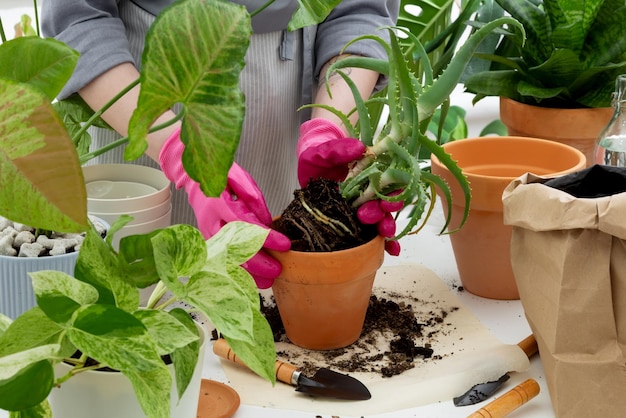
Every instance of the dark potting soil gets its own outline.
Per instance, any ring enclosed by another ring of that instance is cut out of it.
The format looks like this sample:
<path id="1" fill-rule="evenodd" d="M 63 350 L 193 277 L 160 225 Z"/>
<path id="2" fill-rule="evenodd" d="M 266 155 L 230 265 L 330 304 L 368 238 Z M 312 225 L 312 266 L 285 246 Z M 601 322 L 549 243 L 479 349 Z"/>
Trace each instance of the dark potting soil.
<path id="1" fill-rule="evenodd" d="M 419 300 L 415 299 L 408 303 L 400 295 L 386 294 L 385 297 L 371 296 L 362 332 L 360 338 L 350 346 L 340 349 L 316 352 L 317 356 L 323 357 L 324 366 L 343 373 L 358 372 L 376 373 L 384 377 L 391 377 L 402 373 L 415 367 L 422 362 L 443 358 L 434 351 L 431 341 L 436 341 L 438 334 L 447 332 L 446 327 L 450 326 L 446 321 L 449 311 L 429 307 L 426 317 L 422 312 L 418 318 L 413 304 L 420 304 Z M 272 329 L 275 342 L 289 342 L 277 308 L 272 299 L 263 298 L 262 310 Z M 298 365 L 306 375 L 313 375 L 320 366 L 304 358 L 300 359 L 294 358 L 294 352 L 284 353 L 278 352 L 278 356 Z M 459 308 L 450 308 L 451 313 Z"/>
<path id="2" fill-rule="evenodd" d="M 336 251 L 354 247 L 367 242 L 374 238 L 377 233 L 375 225 L 362 225 L 357 217 L 355 208 L 351 207 L 341 195 L 337 182 L 324 179 L 311 180 L 308 187 L 294 191 L 294 198 L 277 220 L 275 220 L 271 227 L 289 237 L 292 242 L 292 250 L 299 251 Z"/>

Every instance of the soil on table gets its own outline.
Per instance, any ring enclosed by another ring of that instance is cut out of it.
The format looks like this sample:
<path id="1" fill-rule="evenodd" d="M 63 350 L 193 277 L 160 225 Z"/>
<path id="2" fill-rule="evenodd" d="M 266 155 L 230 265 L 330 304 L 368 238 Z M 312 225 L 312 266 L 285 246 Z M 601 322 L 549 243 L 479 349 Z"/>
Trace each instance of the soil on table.
<path id="1" fill-rule="evenodd" d="M 328 367 L 333 370 L 345 373 L 356 372 L 374 373 L 386 378 L 398 375 L 427 361 L 433 361 L 443 358 L 435 349 L 438 338 L 454 330 L 454 326 L 446 321 L 447 316 L 459 308 L 452 307 L 445 310 L 428 302 L 375 288 L 375 293 L 371 296 L 362 332 L 358 340 L 348 347 L 328 351 L 298 350 L 286 352 L 277 351 L 278 357 L 299 367 L 307 375 L 313 375 L 319 367 Z M 290 343 L 285 331 L 278 309 L 271 296 L 262 298 L 262 311 L 272 329 L 275 342 Z"/>
<path id="2" fill-rule="evenodd" d="M 355 208 L 351 207 L 341 195 L 337 182 L 324 179 L 312 180 L 306 188 L 296 190 L 292 201 L 277 220 L 272 224 L 272 228 L 289 237 L 292 242 L 292 250 L 319 252 L 335 251 L 350 248 L 366 243 L 375 237 L 377 233 L 375 225 L 362 225 L 358 219 Z"/>

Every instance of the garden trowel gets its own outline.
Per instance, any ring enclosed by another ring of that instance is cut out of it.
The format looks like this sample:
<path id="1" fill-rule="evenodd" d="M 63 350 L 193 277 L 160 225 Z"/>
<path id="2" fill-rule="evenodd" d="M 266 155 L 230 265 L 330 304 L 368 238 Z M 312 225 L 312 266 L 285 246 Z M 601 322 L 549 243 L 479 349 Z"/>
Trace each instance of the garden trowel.
<path id="1" fill-rule="evenodd" d="M 499 389 L 510 377 L 508 373 L 506 373 L 497 380 L 478 384 L 475 385 L 462 395 L 461 395 L 452 399 L 455 406 L 463 406 L 472 405 L 483 401 L 487 399 Z M 517 344 L 529 358 L 538 351 L 537 342 L 532 334 Z"/>
<path id="2" fill-rule="evenodd" d="M 297 391 L 309 394 L 315 396 L 321 396 L 347 400 L 366 400 L 372 398 L 369 390 L 359 381 L 353 377 L 330 370 L 326 368 L 320 368 L 313 377 L 307 377 L 293 365 L 277 360 L 275 367 L 277 380 L 295 386 Z M 235 354 L 224 339 L 220 338 L 215 341 L 213 348 L 214 353 L 219 356 L 240 365 L 246 366 Z"/>

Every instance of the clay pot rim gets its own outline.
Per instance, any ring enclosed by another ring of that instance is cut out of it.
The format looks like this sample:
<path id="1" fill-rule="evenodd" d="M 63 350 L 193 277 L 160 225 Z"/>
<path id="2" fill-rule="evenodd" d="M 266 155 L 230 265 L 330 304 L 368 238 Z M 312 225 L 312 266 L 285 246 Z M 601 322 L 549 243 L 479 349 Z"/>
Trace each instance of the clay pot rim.
<path id="1" fill-rule="evenodd" d="M 453 149 L 463 147 L 469 141 L 479 141 L 482 143 L 495 143 L 503 141 L 521 143 L 526 143 L 529 147 L 533 144 L 540 144 L 543 146 L 550 147 L 556 151 L 560 149 L 562 153 L 569 153 L 570 155 L 578 157 L 577 163 L 573 166 L 575 170 L 584 168 L 586 164 L 586 156 L 580 151 L 570 146 L 551 140 L 531 137 L 515 136 L 487 136 L 483 137 L 475 137 L 462 139 L 444 144 L 443 147 L 454 159 Z M 471 183 L 471 178 L 480 179 L 485 182 L 509 182 L 520 176 L 509 176 L 487 175 L 474 173 L 465 169 L 462 169 L 463 174 L 467 176 Z M 572 166 L 559 171 L 550 171 L 549 176 L 557 176 L 568 173 L 572 171 Z M 432 154 L 431 163 L 439 166 L 445 168 L 438 158 Z"/>
<path id="2" fill-rule="evenodd" d="M 365 246 L 376 246 L 380 245 L 380 241 L 383 241 L 385 238 L 378 234 L 369 241 L 358 246 L 336 251 L 304 251 L 290 250 L 286 252 L 281 252 L 284 253 L 295 253 L 301 256 L 320 257 L 326 257 L 330 254 L 333 254 L 345 256 L 351 252 L 355 252 L 359 251 Z M 273 250 L 268 250 L 269 252 L 274 253 L 281 253 Z"/>

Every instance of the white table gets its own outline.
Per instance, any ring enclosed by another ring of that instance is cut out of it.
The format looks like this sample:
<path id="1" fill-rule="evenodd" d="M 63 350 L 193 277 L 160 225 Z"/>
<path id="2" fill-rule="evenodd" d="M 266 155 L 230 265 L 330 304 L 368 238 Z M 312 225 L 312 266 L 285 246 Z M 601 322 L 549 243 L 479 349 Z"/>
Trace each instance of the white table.
<path id="1" fill-rule="evenodd" d="M 436 214 L 427 227 L 416 236 L 405 237 L 402 241 L 402 251 L 399 257 L 386 257 L 385 265 L 394 265 L 405 262 L 420 263 L 434 271 L 452 290 L 461 285 L 448 237 L 437 235 L 441 219 Z M 464 291 L 455 293 L 486 327 L 504 343 L 515 344 L 531 333 L 519 301 L 498 301 L 481 298 Z M 498 396 L 507 390 L 529 378 L 537 380 L 541 388 L 540 394 L 526 405 L 509 415 L 511 418 L 522 417 L 545 418 L 554 417 L 542 367 L 539 358 L 535 356 L 528 371 L 523 373 L 512 373 L 511 378 L 499 392 Z M 463 93 L 460 87 L 453 93 L 452 104 L 462 106 L 467 110 L 467 120 L 471 136 L 476 136 L 485 124 L 498 117 L 497 100 L 490 98 L 483 100 L 474 108 L 471 103 L 472 96 Z M 476 405 L 467 407 L 455 407 L 451 400 L 415 408 L 372 416 L 367 418 L 450 417 L 464 417 L 496 397 Z M 242 405 L 233 418 L 316 418 L 316 414 L 270 409 L 246 405 Z M 2 0 L 0 15 L 3 19 L 6 32 L 23 12 L 30 13 L 30 0 Z M 217 358 L 210 351 L 205 358 L 204 377 L 226 382 L 226 378 Z M 8 418 L 8 413 L 0 410 L 0 418 Z"/>

